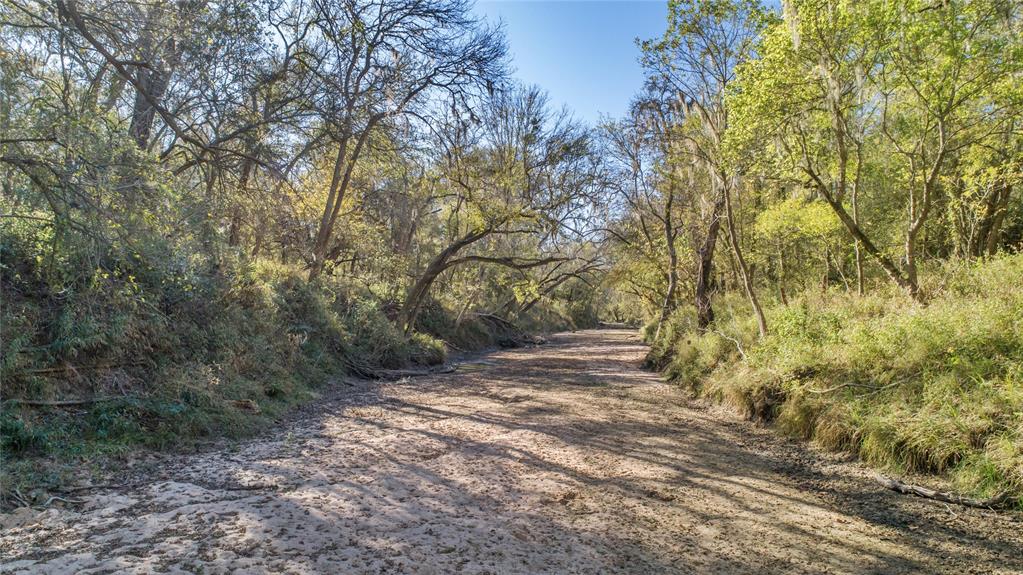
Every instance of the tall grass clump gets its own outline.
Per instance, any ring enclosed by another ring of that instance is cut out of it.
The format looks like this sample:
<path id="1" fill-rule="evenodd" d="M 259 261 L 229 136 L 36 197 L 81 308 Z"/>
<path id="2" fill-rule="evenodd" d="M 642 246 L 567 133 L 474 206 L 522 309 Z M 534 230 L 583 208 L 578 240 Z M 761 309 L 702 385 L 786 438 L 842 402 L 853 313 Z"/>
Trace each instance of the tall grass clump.
<path id="1" fill-rule="evenodd" d="M 1023 494 L 1023 255 L 1011 255 L 976 264 L 930 272 L 927 305 L 917 305 L 898 291 L 882 289 L 866 297 L 837 292 L 809 293 L 766 309 L 772 332 L 760 343 L 750 339 L 756 331 L 747 311 L 724 301 L 715 328 L 699 335 L 684 312 L 670 322 L 653 345 L 651 360 L 674 380 L 690 387 L 698 394 L 729 403 L 749 417 L 773 422 L 778 428 L 831 449 L 852 451 L 870 463 L 896 472 L 915 471 L 945 475 L 962 491 L 988 496 L 1003 492 Z"/>

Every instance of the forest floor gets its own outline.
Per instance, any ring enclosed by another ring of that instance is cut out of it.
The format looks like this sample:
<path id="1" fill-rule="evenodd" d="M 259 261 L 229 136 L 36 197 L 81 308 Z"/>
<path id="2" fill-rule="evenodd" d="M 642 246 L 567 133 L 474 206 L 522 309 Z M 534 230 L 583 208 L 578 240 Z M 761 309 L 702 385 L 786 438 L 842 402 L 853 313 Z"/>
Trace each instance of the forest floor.
<path id="1" fill-rule="evenodd" d="M 640 365 L 646 349 L 632 331 L 600 330 L 557 335 L 549 345 L 497 352 L 461 366 L 456 373 L 390 383 L 358 381 L 335 385 L 319 402 L 288 418 L 270 435 L 235 444 L 222 443 L 192 454 L 147 454 L 112 474 L 108 488 L 77 491 L 43 512 L 25 508 L 0 517 L 0 572 L 7 573 L 493 573 L 1023 573 L 1023 517 L 1016 513 L 963 508 L 887 492 L 857 463 L 785 439 L 722 410 L 691 400 Z"/>

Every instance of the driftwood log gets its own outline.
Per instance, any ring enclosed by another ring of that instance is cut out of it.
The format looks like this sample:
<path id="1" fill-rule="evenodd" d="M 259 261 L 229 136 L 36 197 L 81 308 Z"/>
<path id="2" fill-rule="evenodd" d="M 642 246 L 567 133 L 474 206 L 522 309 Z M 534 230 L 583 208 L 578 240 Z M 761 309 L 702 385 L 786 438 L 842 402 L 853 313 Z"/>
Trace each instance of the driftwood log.
<path id="1" fill-rule="evenodd" d="M 885 477 L 879 474 L 874 474 L 874 479 L 888 489 L 900 493 L 973 508 L 996 509 L 1003 509 L 1009 507 L 1014 501 L 1007 491 L 988 499 L 977 499 L 947 492 L 942 492 L 917 485 L 907 484 L 895 479 Z"/>

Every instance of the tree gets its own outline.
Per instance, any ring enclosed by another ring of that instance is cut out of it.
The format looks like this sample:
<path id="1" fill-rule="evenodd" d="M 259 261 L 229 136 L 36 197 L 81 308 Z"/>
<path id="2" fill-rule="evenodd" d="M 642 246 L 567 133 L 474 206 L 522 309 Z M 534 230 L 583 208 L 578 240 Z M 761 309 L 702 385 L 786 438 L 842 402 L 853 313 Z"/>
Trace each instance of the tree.
<path id="1" fill-rule="evenodd" d="M 404 116 L 415 117 L 417 107 L 426 104 L 441 91 L 457 103 L 500 81 L 503 73 L 504 46 L 501 36 L 472 17 L 465 0 L 447 0 L 427 3 L 416 0 L 375 0 L 363 2 L 349 2 L 341 0 L 314 0 L 309 19 L 315 35 L 310 39 L 306 64 L 319 81 L 315 103 L 326 139 L 336 151 L 324 205 L 310 253 L 310 279 L 323 272 L 335 227 L 356 166 L 371 136 Z"/>
<path id="2" fill-rule="evenodd" d="M 1010 41 L 1008 4 L 1002 2 L 884 3 L 849 3 L 811 0 L 787 3 L 785 24 L 777 23 L 765 38 L 761 58 L 740 69 L 740 82 L 729 104 L 742 127 L 735 137 L 741 155 L 761 145 L 778 146 L 783 168 L 799 174 L 832 208 L 855 241 L 880 265 L 886 275 L 914 298 L 923 301 L 917 270 L 919 236 L 928 222 L 951 157 L 980 142 L 1012 129 L 1014 115 L 1000 87 L 1019 74 L 1019 59 Z M 858 215 L 864 173 L 870 171 L 866 147 L 883 148 L 879 161 L 899 158 L 891 185 L 899 192 L 894 200 L 905 210 L 902 263 L 897 262 L 864 227 Z"/>
<path id="3" fill-rule="evenodd" d="M 710 178 L 712 203 L 702 243 L 697 251 L 697 271 L 695 295 L 699 328 L 704 329 L 714 320 L 710 298 L 713 255 L 722 214 L 725 220 L 733 255 L 738 265 L 744 287 L 757 319 L 761 337 L 767 334 L 767 325 L 753 286 L 753 280 L 737 235 L 732 195 L 736 192 L 739 175 L 729 167 L 721 146 L 729 125 L 729 111 L 725 105 L 725 96 L 734 80 L 736 67 L 755 56 L 760 35 L 770 20 L 770 14 L 755 0 L 718 0 L 703 2 L 672 0 L 669 4 L 669 27 L 662 40 L 643 42 L 644 64 L 648 68 L 649 82 L 680 106 L 685 122 L 673 133 L 687 142 L 686 152 L 700 162 Z"/>
<path id="4" fill-rule="evenodd" d="M 682 225 L 677 220 L 681 201 L 689 199 L 681 197 L 683 186 L 687 183 L 693 188 L 693 164 L 691 156 L 675 152 L 676 139 L 671 135 L 681 121 L 678 105 L 653 95 L 634 101 L 629 119 L 605 125 L 602 134 L 607 143 L 605 152 L 609 160 L 609 183 L 624 204 L 623 209 L 630 219 L 635 218 L 637 237 L 629 241 L 628 220 L 618 223 L 618 230 L 609 230 L 625 249 L 639 249 L 639 256 L 647 258 L 656 268 L 662 265 L 657 256 L 662 247 L 666 257 L 663 263 L 663 290 L 657 289 L 661 301 L 654 337 L 660 333 L 661 327 L 676 307 L 679 284 L 678 242 Z"/>
<path id="5" fill-rule="evenodd" d="M 433 284 L 443 272 L 469 263 L 492 264 L 523 271 L 567 259 L 559 253 L 560 238 L 572 231 L 572 221 L 580 216 L 592 174 L 588 154 L 588 135 L 564 113 L 551 112 L 545 94 L 534 88 L 513 88 L 497 92 L 485 101 L 478 118 L 474 114 L 450 113 L 440 130 L 440 181 L 449 193 L 443 197 L 447 215 L 447 241 L 418 274 L 408 292 L 398 319 L 407 334 L 414 329 L 416 318 Z M 518 237 L 530 238 L 531 249 L 502 250 L 502 245 Z"/>

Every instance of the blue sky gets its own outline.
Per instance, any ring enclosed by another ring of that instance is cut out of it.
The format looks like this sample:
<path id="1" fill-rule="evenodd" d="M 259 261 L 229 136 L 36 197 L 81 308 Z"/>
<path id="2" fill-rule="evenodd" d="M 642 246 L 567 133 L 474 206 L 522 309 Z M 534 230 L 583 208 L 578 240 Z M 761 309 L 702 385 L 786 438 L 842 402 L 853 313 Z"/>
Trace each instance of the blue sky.
<path id="1" fill-rule="evenodd" d="M 634 0 L 630 1 L 598 0 L 477 0 L 476 11 L 490 20 L 504 20 L 516 77 L 529 84 L 536 84 L 547 90 L 555 104 L 567 106 L 581 120 L 594 123 L 604 114 L 616 117 L 625 114 L 631 99 L 642 87 L 643 75 L 637 60 L 639 51 L 635 44 L 635 38 L 649 39 L 660 36 L 666 26 L 667 0 Z"/>

